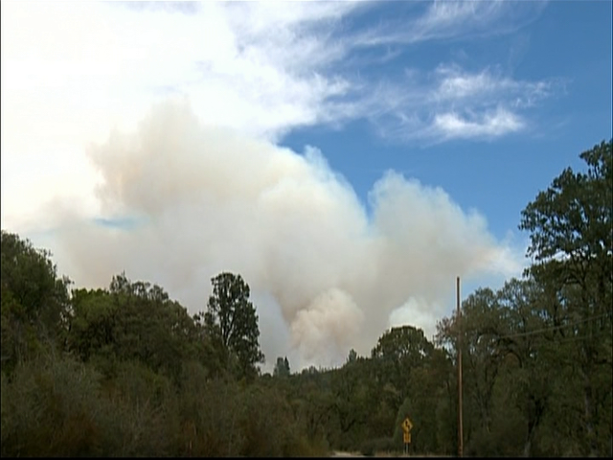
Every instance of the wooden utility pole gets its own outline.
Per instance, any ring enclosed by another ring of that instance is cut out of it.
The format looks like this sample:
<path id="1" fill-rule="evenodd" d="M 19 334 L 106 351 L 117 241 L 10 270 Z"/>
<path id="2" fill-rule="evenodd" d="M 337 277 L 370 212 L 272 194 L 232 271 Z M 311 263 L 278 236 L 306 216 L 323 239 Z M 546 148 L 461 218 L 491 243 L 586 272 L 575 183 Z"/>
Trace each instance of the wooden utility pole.
<path id="1" fill-rule="evenodd" d="M 460 278 L 458 275 L 456 284 L 457 298 L 457 328 L 458 332 L 457 343 L 457 353 L 458 375 L 458 456 L 463 458 L 463 427 L 462 404 L 462 337 L 461 320 L 460 297 Z"/>

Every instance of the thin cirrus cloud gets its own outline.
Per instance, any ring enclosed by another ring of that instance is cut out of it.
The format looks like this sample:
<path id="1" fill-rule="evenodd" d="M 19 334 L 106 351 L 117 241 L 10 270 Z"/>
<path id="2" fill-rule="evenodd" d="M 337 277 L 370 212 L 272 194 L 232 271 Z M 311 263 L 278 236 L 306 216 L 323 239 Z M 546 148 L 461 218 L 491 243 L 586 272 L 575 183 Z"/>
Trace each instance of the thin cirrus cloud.
<path id="1" fill-rule="evenodd" d="M 469 73 L 457 66 L 451 65 L 441 65 L 434 71 L 437 83 L 432 95 L 432 102 L 459 101 L 467 100 L 477 103 L 483 104 L 487 101 L 493 99 L 497 101 L 505 100 L 508 105 L 517 108 L 532 107 L 541 100 L 551 95 L 562 83 L 559 79 L 534 82 L 514 80 L 505 76 L 496 68 L 488 68 L 476 73 Z"/>
<path id="2" fill-rule="evenodd" d="M 448 40 L 490 36 L 511 33 L 528 24 L 539 16 L 546 6 L 547 1 L 535 2 L 507 2 L 503 0 L 481 1 L 456 1 L 436 0 L 432 2 L 416 2 L 408 7 L 419 11 L 408 20 L 404 17 L 394 17 L 383 20 L 377 25 L 358 32 L 352 38 L 356 45 L 365 47 L 394 44 L 413 44 L 433 40 Z"/>
<path id="3" fill-rule="evenodd" d="M 493 137 L 516 131 L 523 128 L 523 122 L 515 115 L 503 109 L 499 108 L 491 113 L 485 113 L 480 117 L 471 119 L 453 112 L 449 113 L 439 114 L 435 116 L 431 132 L 442 135 L 447 139 L 453 138 L 488 137 Z"/>
<path id="4" fill-rule="evenodd" d="M 542 101 L 563 91 L 565 83 L 563 79 L 551 79 L 533 82 L 513 79 L 504 75 L 496 66 L 475 72 L 466 71 L 456 64 L 444 64 L 429 73 L 414 68 L 406 71 L 402 83 L 395 81 L 381 82 L 373 93 L 368 116 L 377 128 L 380 135 L 387 138 L 427 143 L 442 142 L 454 139 L 491 139 L 523 130 L 527 127 L 527 111 L 539 105 Z"/>
<path id="5" fill-rule="evenodd" d="M 487 68 L 477 73 L 469 73 L 456 66 L 440 66 L 435 72 L 437 83 L 428 97 L 430 107 L 436 107 L 430 126 L 424 130 L 425 134 L 444 140 L 456 138 L 492 138 L 523 130 L 527 125 L 524 111 L 537 106 L 541 101 L 562 91 L 565 83 L 562 79 L 551 79 L 534 82 L 517 80 L 502 75 L 499 71 Z"/>
<path id="6" fill-rule="evenodd" d="M 409 69 L 402 78 L 393 80 L 383 77 L 369 83 L 353 84 L 360 89 L 369 86 L 371 97 L 362 98 L 354 107 L 354 113 L 371 120 L 381 135 L 393 140 L 422 142 L 428 144 L 456 139 L 489 139 L 524 130 L 527 125 L 525 111 L 538 105 L 542 100 L 563 91 L 565 81 L 558 79 L 546 79 L 538 81 L 522 81 L 503 74 L 498 66 L 488 67 L 475 71 L 466 70 L 454 63 L 443 63 L 433 70 Z M 407 24 L 405 18 L 384 20 L 376 27 L 357 32 L 351 38 L 351 49 L 384 47 L 385 51 L 379 63 L 394 59 L 399 53 L 389 46 L 418 46 L 421 42 L 474 38 L 513 32 L 537 18 L 548 2 L 454 2 L 436 1 L 429 4 Z"/>

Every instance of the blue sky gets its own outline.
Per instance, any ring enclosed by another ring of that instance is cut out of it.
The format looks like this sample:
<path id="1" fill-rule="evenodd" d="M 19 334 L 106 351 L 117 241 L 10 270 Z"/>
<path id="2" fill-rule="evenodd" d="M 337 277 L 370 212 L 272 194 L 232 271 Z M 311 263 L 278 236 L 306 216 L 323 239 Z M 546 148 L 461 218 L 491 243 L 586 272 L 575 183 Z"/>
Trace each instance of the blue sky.
<path id="1" fill-rule="evenodd" d="M 52 250 L 59 272 L 70 276 L 78 286 L 106 287 L 113 275 L 125 270 L 129 278 L 160 284 L 193 313 L 204 308 L 212 277 L 224 269 L 239 272 L 249 282 L 260 317 L 263 349 L 272 367 L 276 356 L 288 356 L 293 367 L 342 364 L 350 348 L 366 355 L 387 327 L 414 324 L 433 336 L 437 321 L 455 308 L 455 276 L 463 277 L 463 297 L 479 286 L 500 287 L 505 280 L 522 274 L 528 237 L 517 230 L 522 209 L 566 167 L 583 168 L 578 154 L 611 137 L 611 1 L 484 1 L 415 2 L 138 2 L 2 2 L 2 208 L 2 228 L 30 238 L 35 245 Z"/>
<path id="2" fill-rule="evenodd" d="M 394 44 L 391 48 L 397 55 L 372 72 L 384 75 L 402 74 L 404 68 L 415 68 L 427 73 L 441 65 L 458 64 L 468 72 L 480 72 L 484 69 L 499 69 L 500 77 L 529 82 L 547 81 L 552 83 L 551 95 L 522 112 L 527 125 L 524 129 L 488 139 L 454 139 L 432 145 L 427 142 L 403 142 L 403 132 L 396 137 L 379 136 L 376 127 L 364 120 L 349 123 L 338 130 L 320 126 L 296 129 L 282 139 L 281 143 L 299 151 L 304 144 L 313 144 L 325 151 L 332 168 L 342 171 L 364 201 L 372 184 L 385 169 L 392 168 L 429 185 L 442 187 L 464 208 L 475 208 L 487 216 L 489 229 L 501 239 L 510 231 L 517 233 L 521 210 L 566 167 L 584 168 L 578 154 L 611 136 L 611 1 L 556 1 L 551 2 L 526 2 L 539 7 L 523 18 L 523 24 L 511 33 L 496 34 L 496 28 L 486 29 L 481 37 L 463 35 L 415 44 Z M 376 15 L 389 19 L 397 14 L 402 17 L 429 6 L 424 2 L 393 2 Z"/>

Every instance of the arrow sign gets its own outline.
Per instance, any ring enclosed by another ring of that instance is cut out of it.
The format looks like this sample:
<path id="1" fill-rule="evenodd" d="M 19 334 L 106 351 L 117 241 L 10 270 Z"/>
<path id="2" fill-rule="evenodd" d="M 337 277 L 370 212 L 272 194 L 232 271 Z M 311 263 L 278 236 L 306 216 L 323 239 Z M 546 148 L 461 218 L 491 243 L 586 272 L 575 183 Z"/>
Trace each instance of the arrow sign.
<path id="1" fill-rule="evenodd" d="M 412 429 L 413 425 L 408 417 L 406 417 L 402 423 L 402 427 L 404 431 L 408 433 L 411 429 Z"/>

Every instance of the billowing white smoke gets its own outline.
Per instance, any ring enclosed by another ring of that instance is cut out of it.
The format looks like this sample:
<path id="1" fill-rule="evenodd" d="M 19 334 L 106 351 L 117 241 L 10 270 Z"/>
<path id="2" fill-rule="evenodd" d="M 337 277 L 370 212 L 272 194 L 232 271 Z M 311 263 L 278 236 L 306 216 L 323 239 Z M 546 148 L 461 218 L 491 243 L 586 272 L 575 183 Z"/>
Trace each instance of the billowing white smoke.
<path id="1" fill-rule="evenodd" d="M 106 144 L 93 147 L 89 155 L 102 178 L 97 194 L 105 217 L 131 220 L 130 228 L 111 228 L 80 220 L 67 211 L 57 233 L 63 248 L 52 248 L 59 257 L 58 263 L 81 286 L 106 286 L 113 275 L 125 270 L 129 278 L 159 283 L 193 313 L 205 309 L 212 277 L 224 270 L 240 273 L 249 284 L 260 317 L 261 343 L 269 369 L 277 356 L 288 356 L 294 370 L 310 364 L 330 366 L 342 363 L 351 347 L 366 355 L 392 320 L 413 323 L 431 334 L 436 320 L 446 314 L 455 276 L 487 272 L 495 261 L 499 269 L 504 251 L 488 234 L 484 220 L 477 214 L 465 214 L 442 190 L 425 187 L 390 170 L 375 184 L 370 195 L 371 216 L 345 180 L 331 170 L 319 150 L 308 147 L 302 155 L 261 140 L 250 139 L 234 131 L 201 125 L 187 103 L 173 102 L 157 106 L 135 133 L 113 133 Z"/>
<path id="2" fill-rule="evenodd" d="M 320 294 L 305 308 L 298 311 L 291 325 L 293 345 L 299 348 L 301 356 L 308 360 L 318 360 L 325 365 L 333 365 L 336 358 L 345 354 L 352 344 L 354 338 L 360 333 L 364 315 L 348 293 L 336 288 L 332 288 Z"/>

